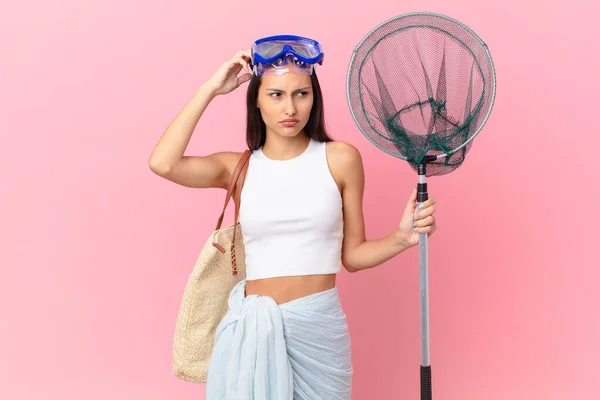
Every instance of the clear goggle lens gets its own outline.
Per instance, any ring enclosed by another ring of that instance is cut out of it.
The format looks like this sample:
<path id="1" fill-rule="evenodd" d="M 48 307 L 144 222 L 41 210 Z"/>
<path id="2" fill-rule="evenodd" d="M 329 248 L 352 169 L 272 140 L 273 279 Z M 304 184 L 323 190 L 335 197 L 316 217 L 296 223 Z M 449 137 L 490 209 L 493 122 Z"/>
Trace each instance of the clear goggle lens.
<path id="1" fill-rule="evenodd" d="M 322 51 L 314 44 L 308 41 L 276 40 L 278 41 L 268 41 L 257 44 L 254 51 L 265 58 L 270 58 L 275 56 L 282 52 L 285 46 L 287 45 L 291 47 L 293 51 L 302 56 L 309 58 L 317 57 Z"/>
<path id="2" fill-rule="evenodd" d="M 259 63 L 254 67 L 254 71 L 259 75 L 282 75 L 289 72 L 295 73 L 299 75 L 312 75 L 314 68 L 314 64 L 307 63 L 299 59 L 294 55 L 290 53 L 287 53 L 282 56 L 277 58 L 270 64 L 265 64 Z"/>

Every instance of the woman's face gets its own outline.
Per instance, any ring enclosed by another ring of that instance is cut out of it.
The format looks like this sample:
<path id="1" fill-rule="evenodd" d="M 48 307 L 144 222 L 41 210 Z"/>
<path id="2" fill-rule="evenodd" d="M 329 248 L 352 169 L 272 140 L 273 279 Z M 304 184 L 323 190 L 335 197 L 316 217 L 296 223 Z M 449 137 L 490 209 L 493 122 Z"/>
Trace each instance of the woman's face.
<path id="1" fill-rule="evenodd" d="M 258 93 L 257 104 L 260 111 L 267 130 L 267 134 L 272 133 L 287 137 L 292 137 L 297 135 L 302 132 L 309 119 L 313 103 L 313 97 L 311 77 L 307 75 L 299 75 L 290 72 L 283 75 L 277 76 L 263 76 L 262 80 Z"/>

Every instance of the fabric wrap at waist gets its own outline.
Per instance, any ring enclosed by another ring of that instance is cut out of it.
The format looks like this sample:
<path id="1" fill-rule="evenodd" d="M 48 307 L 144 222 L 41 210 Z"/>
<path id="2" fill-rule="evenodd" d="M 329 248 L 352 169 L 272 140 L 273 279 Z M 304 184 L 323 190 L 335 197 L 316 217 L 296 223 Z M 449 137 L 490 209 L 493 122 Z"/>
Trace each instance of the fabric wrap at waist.
<path id="1" fill-rule="evenodd" d="M 217 329 L 212 357 L 209 365 L 206 393 L 206 400 L 283 400 L 302 399 L 319 400 L 324 399 L 346 400 L 351 398 L 352 372 L 350 341 L 345 314 L 342 309 L 336 288 L 331 289 L 278 305 L 271 297 L 254 295 L 245 296 L 246 281 L 240 281 L 229 295 L 229 309 Z"/>

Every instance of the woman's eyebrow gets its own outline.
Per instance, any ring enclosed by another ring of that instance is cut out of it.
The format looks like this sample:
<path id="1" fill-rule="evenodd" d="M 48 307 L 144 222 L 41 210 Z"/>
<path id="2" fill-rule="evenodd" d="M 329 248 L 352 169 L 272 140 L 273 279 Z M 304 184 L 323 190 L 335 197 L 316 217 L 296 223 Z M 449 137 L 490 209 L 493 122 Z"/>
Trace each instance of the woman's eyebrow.
<path id="1" fill-rule="evenodd" d="M 268 88 L 264 90 L 271 91 L 285 93 L 287 93 L 284 91 L 279 89 L 273 88 Z M 309 87 L 306 87 L 298 89 L 293 92 L 294 93 L 302 91 L 309 89 L 311 88 Z"/>

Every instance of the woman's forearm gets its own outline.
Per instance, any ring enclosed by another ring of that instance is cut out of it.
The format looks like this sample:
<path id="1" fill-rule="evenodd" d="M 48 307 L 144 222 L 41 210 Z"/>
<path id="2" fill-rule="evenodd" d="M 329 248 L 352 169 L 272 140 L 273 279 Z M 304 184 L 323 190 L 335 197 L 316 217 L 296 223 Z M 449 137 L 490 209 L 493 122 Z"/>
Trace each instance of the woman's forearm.
<path id="1" fill-rule="evenodd" d="M 185 152 L 195 128 L 199 120 L 209 104 L 215 98 L 214 89 L 205 84 L 196 92 L 194 96 L 182 110 L 177 115 L 167 128 L 159 140 L 150 157 L 150 165 L 155 169 L 169 169 L 183 158 Z"/>
<path id="2" fill-rule="evenodd" d="M 345 250 L 344 265 L 350 272 L 354 272 L 375 267 L 387 261 L 412 246 L 400 239 L 399 232 L 394 233 L 376 240 L 365 241 L 349 249 Z"/>

